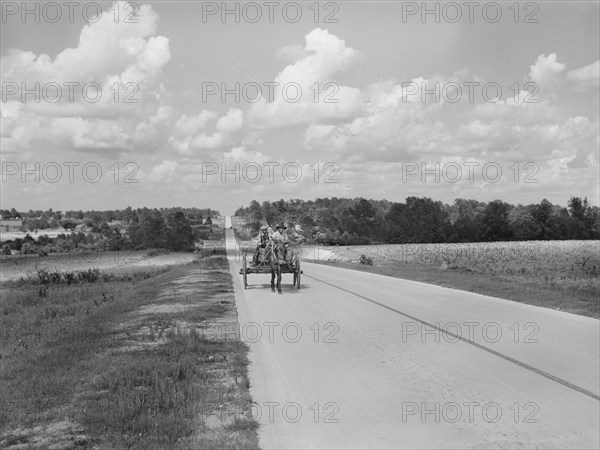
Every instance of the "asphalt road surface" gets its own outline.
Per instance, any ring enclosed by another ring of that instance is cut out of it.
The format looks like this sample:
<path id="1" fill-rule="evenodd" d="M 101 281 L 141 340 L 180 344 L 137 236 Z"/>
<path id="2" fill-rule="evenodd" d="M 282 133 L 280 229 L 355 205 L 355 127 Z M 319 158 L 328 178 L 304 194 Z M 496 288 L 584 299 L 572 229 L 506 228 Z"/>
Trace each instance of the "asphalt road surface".
<path id="1" fill-rule="evenodd" d="M 232 231 L 227 228 L 228 255 L 235 286 L 241 337 L 249 346 L 251 394 L 256 405 L 251 410 L 260 423 L 259 436 L 261 448 L 600 448 L 600 328 L 597 320 L 466 292 L 404 280 L 303 262 L 301 290 L 291 286 L 292 275 L 283 274 L 283 295 L 270 292 L 269 275 L 249 274 L 249 287 L 244 290 L 239 273 L 241 258 Z"/>

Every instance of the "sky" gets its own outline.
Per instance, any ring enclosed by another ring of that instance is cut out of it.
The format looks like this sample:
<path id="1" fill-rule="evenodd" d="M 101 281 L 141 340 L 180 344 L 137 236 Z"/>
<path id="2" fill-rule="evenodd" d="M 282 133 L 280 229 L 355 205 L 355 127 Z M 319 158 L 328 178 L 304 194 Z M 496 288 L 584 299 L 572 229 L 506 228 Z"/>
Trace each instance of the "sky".
<path id="1" fill-rule="evenodd" d="M 494 2 L 382 2 L 373 0 L 334 2 L 81 2 L 27 2 L 2 2 L 0 69 L 2 81 L 1 126 L 2 208 L 76 210 L 177 206 L 211 208 L 229 215 L 252 200 L 313 199 L 320 197 L 360 197 L 402 202 L 409 196 L 428 197 L 451 204 L 457 197 L 528 205 L 546 199 L 565 206 L 571 196 L 587 197 L 591 204 L 599 205 L 599 134 L 600 10 L 598 1 Z"/>

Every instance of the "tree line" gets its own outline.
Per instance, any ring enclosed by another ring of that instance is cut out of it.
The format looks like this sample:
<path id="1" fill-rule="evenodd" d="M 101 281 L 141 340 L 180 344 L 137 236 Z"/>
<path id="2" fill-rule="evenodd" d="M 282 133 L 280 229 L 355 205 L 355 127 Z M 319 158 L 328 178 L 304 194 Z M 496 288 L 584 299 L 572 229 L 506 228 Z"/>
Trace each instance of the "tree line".
<path id="1" fill-rule="evenodd" d="M 42 235 L 36 240 L 28 234 L 25 237 L 2 241 L 2 254 L 7 255 L 15 251 L 25 254 L 32 253 L 43 255 L 50 253 L 61 253 L 79 251 L 108 251 L 158 249 L 165 249 L 171 251 L 194 251 L 195 242 L 212 237 L 211 218 L 220 214 L 216 211 L 190 208 L 135 209 L 128 208 L 122 211 L 99 212 L 85 213 L 83 217 L 61 219 L 53 218 L 62 222 L 65 229 L 71 229 L 70 233 L 62 233 L 54 238 Z M 84 231 L 75 231 L 82 223 L 91 226 Z M 205 213 L 204 224 L 197 223 Z M 52 210 L 48 210 L 44 217 L 52 214 Z M 75 223 L 72 229 L 66 224 Z M 24 223 L 29 217 L 24 215 Z M 34 216 L 38 221 L 40 216 Z M 113 222 L 120 219 L 123 222 Z"/>
<path id="2" fill-rule="evenodd" d="M 31 231 L 63 227 L 67 229 L 74 229 L 79 224 L 84 224 L 88 228 L 97 227 L 104 223 L 121 222 L 129 225 L 140 213 L 141 209 L 134 210 L 131 206 L 121 210 L 111 210 L 99 211 L 95 210 L 85 211 L 79 210 L 55 211 L 51 208 L 47 210 L 30 210 L 26 212 L 20 212 L 13 208 L 0 210 L 0 214 L 3 220 L 21 220 L 22 231 Z M 157 209 L 165 218 L 171 213 L 178 211 L 183 213 L 192 224 L 210 223 L 214 217 L 219 216 L 219 212 L 211 209 L 189 208 L 175 207 L 177 208 L 163 208 Z"/>
<path id="3" fill-rule="evenodd" d="M 539 204 L 514 205 L 498 200 L 485 202 L 469 199 L 457 199 L 450 205 L 424 197 L 408 197 L 405 202 L 392 202 L 385 200 L 350 199 L 333 197 L 306 201 L 295 199 L 259 203 L 253 200 L 248 207 L 239 207 L 235 215 L 244 218 L 251 232 L 256 233 L 262 224 L 284 221 L 293 227 L 298 225 L 309 242 L 331 245 L 350 245 L 388 243 L 392 244 L 415 243 L 448 243 L 534 240 L 600 239 L 600 209 L 588 203 L 587 198 L 571 197 L 566 207 L 554 204 L 544 198 Z"/>

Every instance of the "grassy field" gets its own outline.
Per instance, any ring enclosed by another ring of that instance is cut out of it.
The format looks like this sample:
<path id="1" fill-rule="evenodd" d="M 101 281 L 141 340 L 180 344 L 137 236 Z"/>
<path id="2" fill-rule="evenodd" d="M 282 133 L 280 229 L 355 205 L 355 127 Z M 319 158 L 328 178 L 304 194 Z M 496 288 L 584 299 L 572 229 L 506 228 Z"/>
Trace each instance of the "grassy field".
<path id="1" fill-rule="evenodd" d="M 0 282 L 14 280 L 35 275 L 37 268 L 56 270 L 68 270 L 75 269 L 96 268 L 113 272 L 126 271 L 130 268 L 136 268 L 174 265 L 187 263 L 197 258 L 195 253 L 172 253 L 162 250 L 143 250 L 141 251 L 104 251 L 81 253 L 77 252 L 72 253 L 52 254 L 42 257 L 36 254 L 4 256 L 0 257 Z"/>
<path id="2" fill-rule="evenodd" d="M 328 247 L 321 249 L 307 248 L 303 253 L 308 260 L 434 284 L 460 289 L 593 317 L 600 318 L 600 241 L 530 241 L 520 242 L 450 244 L 418 244 Z M 372 259 L 373 265 L 360 264 L 361 255 Z"/>
<path id="3" fill-rule="evenodd" d="M 196 257 L 187 264 L 144 266 L 132 264 L 107 270 L 83 269 L 80 263 L 72 264 L 71 269 L 46 269 L 42 278 L 21 278 L 3 283 L 0 298 L 1 323 L 0 360 L 0 448 L 257 448 L 256 422 L 249 413 L 250 396 L 248 390 L 246 347 L 235 332 L 238 326 L 231 278 L 225 256 Z"/>
<path id="4" fill-rule="evenodd" d="M 40 229 L 36 231 L 22 231 L 22 220 L 0 220 L 0 242 L 3 242 L 7 240 L 13 240 L 17 238 L 24 238 L 28 233 L 32 238 L 36 239 L 40 236 L 46 235 L 51 238 L 54 238 L 60 234 L 69 234 L 70 232 L 65 230 L 63 227 Z M 77 231 L 81 231 L 87 228 L 82 224 L 77 224 Z M 119 224 L 121 222 L 113 221 L 111 225 Z"/>

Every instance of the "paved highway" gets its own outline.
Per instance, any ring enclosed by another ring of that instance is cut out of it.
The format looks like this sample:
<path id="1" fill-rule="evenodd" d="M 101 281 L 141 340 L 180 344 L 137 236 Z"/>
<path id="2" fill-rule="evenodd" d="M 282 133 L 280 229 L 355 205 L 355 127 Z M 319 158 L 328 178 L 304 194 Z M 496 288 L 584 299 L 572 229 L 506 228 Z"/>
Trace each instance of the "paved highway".
<path id="1" fill-rule="evenodd" d="M 598 320 L 452 289 L 304 262 L 301 290 L 291 287 L 291 275 L 283 275 L 283 296 L 270 292 L 268 275 L 249 274 L 249 288 L 244 290 L 239 273 L 240 255 L 231 230 L 227 229 L 228 256 L 233 277 L 242 338 L 249 346 L 251 394 L 256 405 L 252 412 L 260 421 L 259 435 L 261 448 L 600 448 L 600 329 Z"/>

